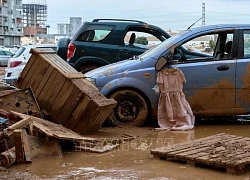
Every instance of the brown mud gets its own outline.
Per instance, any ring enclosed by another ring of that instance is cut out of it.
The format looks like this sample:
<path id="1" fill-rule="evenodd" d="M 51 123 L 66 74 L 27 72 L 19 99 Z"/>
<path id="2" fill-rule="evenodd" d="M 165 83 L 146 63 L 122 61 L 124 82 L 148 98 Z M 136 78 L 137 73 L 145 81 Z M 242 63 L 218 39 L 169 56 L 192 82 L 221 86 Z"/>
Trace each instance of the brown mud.
<path id="1" fill-rule="evenodd" d="M 150 153 L 150 149 L 163 146 L 173 146 L 177 143 L 192 141 L 192 140 L 220 133 L 225 133 L 242 136 L 250 137 L 250 122 L 234 121 L 222 121 L 212 120 L 210 121 L 202 121 L 203 123 L 198 123 L 194 130 L 177 132 L 171 131 L 156 131 L 152 127 L 130 128 L 103 128 L 97 132 L 87 136 L 90 137 L 99 137 L 104 141 L 117 138 L 124 133 L 126 133 L 137 136 L 138 138 L 132 141 L 123 143 L 120 147 L 110 152 L 101 154 L 86 152 L 69 152 L 64 154 L 63 157 L 41 157 L 33 160 L 31 164 L 19 165 L 14 165 L 7 169 L 0 169 L 0 179 L 86 179 L 162 179 L 166 180 L 170 179 L 174 180 L 185 179 L 193 179 L 197 180 L 206 179 L 220 180 L 223 179 L 232 180 L 243 179 L 245 180 L 250 179 L 250 167 L 245 167 L 245 172 L 241 175 L 237 176 L 226 174 L 225 170 L 205 167 L 194 167 L 178 162 L 161 160 L 154 158 Z"/>

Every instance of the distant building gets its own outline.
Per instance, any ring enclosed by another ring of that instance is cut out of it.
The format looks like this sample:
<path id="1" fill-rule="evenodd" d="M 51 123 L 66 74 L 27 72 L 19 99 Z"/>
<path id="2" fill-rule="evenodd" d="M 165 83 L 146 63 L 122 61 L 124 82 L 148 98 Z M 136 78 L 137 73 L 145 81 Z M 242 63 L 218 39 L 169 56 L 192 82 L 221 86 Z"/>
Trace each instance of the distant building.
<path id="1" fill-rule="evenodd" d="M 1 0 L 0 7 L 0 45 L 6 46 L 19 45 L 21 43 L 20 39 L 23 34 L 22 12 L 22 0 Z"/>
<path id="2" fill-rule="evenodd" d="M 80 17 L 70 17 L 70 23 L 69 36 L 73 36 L 81 26 L 82 24 L 82 18 Z"/>
<path id="3" fill-rule="evenodd" d="M 47 34 L 47 30 L 46 26 L 47 20 L 47 9 L 46 0 L 25 0 L 25 3 L 23 3 L 23 14 L 24 32 L 24 36 L 28 36 L 33 37 L 37 34 Z"/>
<path id="4" fill-rule="evenodd" d="M 64 23 L 58 23 L 57 26 L 57 34 L 62 34 L 69 35 L 70 34 L 71 26 L 70 24 Z"/>

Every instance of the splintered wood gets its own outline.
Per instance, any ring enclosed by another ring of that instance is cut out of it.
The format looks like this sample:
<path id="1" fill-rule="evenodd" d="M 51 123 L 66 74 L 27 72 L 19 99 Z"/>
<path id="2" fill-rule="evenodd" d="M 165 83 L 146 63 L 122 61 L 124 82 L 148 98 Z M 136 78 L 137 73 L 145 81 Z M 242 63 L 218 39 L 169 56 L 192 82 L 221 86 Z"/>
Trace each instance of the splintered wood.
<path id="1" fill-rule="evenodd" d="M 207 165 L 213 167 L 218 167 L 226 169 L 226 172 L 230 174 L 241 174 L 245 168 L 246 165 L 250 164 L 250 138 L 221 133 L 222 134 L 218 134 L 204 138 L 197 139 L 189 143 L 185 143 L 177 144 L 171 147 L 163 147 L 151 150 L 151 154 L 157 158 L 169 160 L 183 161 L 190 165 Z"/>
<path id="2" fill-rule="evenodd" d="M 32 55 L 21 74 L 16 85 L 21 89 L 31 87 L 41 109 L 45 112 L 49 114 L 54 122 L 59 123 L 68 128 L 78 133 L 82 134 L 98 130 L 111 111 L 116 106 L 116 101 L 112 99 L 108 99 L 101 94 L 96 87 L 87 80 L 82 73 L 78 72 L 66 62 L 54 53 L 56 52 L 51 49 L 32 49 L 31 51 Z"/>

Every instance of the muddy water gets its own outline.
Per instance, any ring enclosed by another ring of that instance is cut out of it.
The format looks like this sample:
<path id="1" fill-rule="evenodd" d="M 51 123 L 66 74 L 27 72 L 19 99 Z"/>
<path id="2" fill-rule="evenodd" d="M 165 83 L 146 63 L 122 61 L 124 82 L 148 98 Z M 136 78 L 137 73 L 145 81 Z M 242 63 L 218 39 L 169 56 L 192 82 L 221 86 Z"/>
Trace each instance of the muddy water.
<path id="1" fill-rule="evenodd" d="M 246 168 L 244 174 L 239 176 L 229 175 L 222 170 L 200 167 L 194 167 L 181 163 L 155 159 L 150 154 L 150 149 L 164 145 L 173 145 L 177 143 L 191 141 L 195 139 L 223 132 L 231 134 L 250 137 L 250 123 L 230 123 L 217 124 L 197 124 L 194 130 L 185 132 L 155 131 L 152 127 L 134 128 L 104 128 L 98 132 L 89 137 L 117 138 L 125 132 L 139 136 L 137 140 L 125 143 L 119 148 L 110 152 L 102 154 L 82 152 L 75 152 L 67 153 L 62 157 L 46 157 L 33 160 L 32 164 L 20 165 L 15 165 L 9 168 L 8 171 L 0 170 L 0 179 L 163 179 L 180 180 L 184 179 L 201 180 L 209 179 L 216 180 L 220 180 L 224 179 L 229 180 L 248 180 L 250 176 L 250 168 Z M 154 139 L 158 139 L 157 143 Z"/>

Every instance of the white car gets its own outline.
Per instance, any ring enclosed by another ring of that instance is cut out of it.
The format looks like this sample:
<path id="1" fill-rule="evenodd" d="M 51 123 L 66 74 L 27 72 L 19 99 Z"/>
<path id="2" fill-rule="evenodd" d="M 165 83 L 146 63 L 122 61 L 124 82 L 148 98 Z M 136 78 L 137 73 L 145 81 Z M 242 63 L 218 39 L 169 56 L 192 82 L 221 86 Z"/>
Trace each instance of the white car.
<path id="1" fill-rule="evenodd" d="M 32 45 L 24 46 L 20 48 L 19 48 L 15 55 L 9 59 L 7 69 L 6 67 L 4 79 L 2 80 L 11 85 L 15 85 L 16 81 L 20 75 L 25 66 L 29 59 L 31 55 L 30 52 L 31 48 L 51 48 L 55 50 L 55 52 L 57 47 L 56 44 L 36 44 Z"/>

